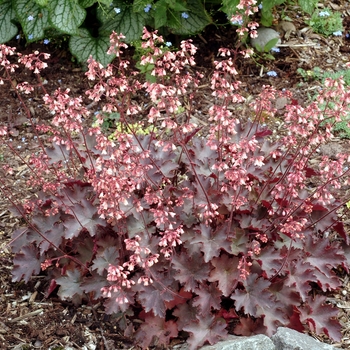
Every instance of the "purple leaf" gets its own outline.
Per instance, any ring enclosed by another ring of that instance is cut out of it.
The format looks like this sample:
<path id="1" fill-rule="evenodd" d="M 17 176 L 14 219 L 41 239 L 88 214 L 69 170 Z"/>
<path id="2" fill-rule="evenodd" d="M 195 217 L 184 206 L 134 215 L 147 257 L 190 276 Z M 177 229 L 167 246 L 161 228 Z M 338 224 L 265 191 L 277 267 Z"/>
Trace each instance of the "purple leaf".
<path id="1" fill-rule="evenodd" d="M 213 316 L 209 315 L 204 316 L 206 317 L 200 317 L 200 319 L 195 322 L 189 322 L 189 324 L 183 328 L 183 330 L 192 333 L 188 341 L 191 350 L 199 349 L 198 348 L 207 342 L 211 344 L 215 344 L 222 339 L 227 336 L 226 326 L 226 322 L 222 319 L 217 319 Z"/>
<path id="2" fill-rule="evenodd" d="M 60 287 L 58 293 L 59 297 L 63 299 L 64 300 L 69 299 L 73 299 L 74 296 L 82 296 L 84 293 L 81 287 L 81 280 L 82 280 L 80 271 L 76 269 L 74 270 L 67 270 L 66 276 L 56 278 L 56 283 L 61 286 Z"/>
<path id="3" fill-rule="evenodd" d="M 184 285 L 184 291 L 194 291 L 197 287 L 198 283 L 206 280 L 209 273 L 209 269 L 208 264 L 205 264 L 202 256 L 198 254 L 195 254 L 189 257 L 184 254 L 179 255 L 174 255 L 171 262 L 174 268 L 174 269 L 178 271 L 174 276 L 178 281 Z"/>
<path id="4" fill-rule="evenodd" d="M 14 265 L 12 272 L 12 282 L 18 282 L 23 279 L 27 283 L 33 274 L 38 274 L 41 269 L 41 264 L 44 260 L 44 257 L 39 255 L 38 249 L 32 245 L 22 247 L 21 253 L 16 254 L 13 261 Z"/>
<path id="5" fill-rule="evenodd" d="M 204 254 L 204 260 L 207 264 L 212 258 L 219 256 L 221 250 L 223 249 L 229 252 L 231 244 L 227 239 L 227 234 L 225 229 L 221 230 L 220 229 L 214 232 L 211 227 L 204 224 L 201 224 L 198 230 L 194 230 L 198 234 L 192 239 L 191 244 L 199 243 L 201 246 L 201 250 Z"/>

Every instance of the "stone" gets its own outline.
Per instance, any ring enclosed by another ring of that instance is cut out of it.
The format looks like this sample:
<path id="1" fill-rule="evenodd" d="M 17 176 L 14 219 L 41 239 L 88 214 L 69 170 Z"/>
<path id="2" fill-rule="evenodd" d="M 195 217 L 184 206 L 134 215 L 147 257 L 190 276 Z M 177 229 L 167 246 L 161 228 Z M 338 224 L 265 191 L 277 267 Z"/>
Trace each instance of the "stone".
<path id="1" fill-rule="evenodd" d="M 294 24 L 292 22 L 286 21 L 282 21 L 277 25 L 277 29 L 281 35 L 283 37 L 287 40 L 289 40 L 290 34 L 296 32 L 296 28 Z"/>
<path id="2" fill-rule="evenodd" d="M 197 350 L 336 350 L 336 348 L 330 345 L 322 343 L 315 339 L 307 335 L 288 328 L 279 327 L 275 335 L 270 338 L 264 335 L 246 336 L 238 336 L 230 335 L 227 340 L 219 342 L 213 345 L 205 345 Z M 188 344 L 180 344 L 172 347 L 172 350 L 189 350 L 190 348 Z"/>
<path id="3" fill-rule="evenodd" d="M 319 342 L 319 341 L 307 335 L 288 328 L 281 327 L 277 329 L 276 334 L 272 336 L 272 340 L 276 347 L 276 350 L 337 350 L 333 346 Z"/>
<path id="4" fill-rule="evenodd" d="M 259 27 L 257 30 L 258 34 L 258 38 L 251 38 L 250 41 L 252 46 L 257 49 L 258 49 L 259 46 L 263 51 L 267 43 L 273 39 L 278 38 L 279 38 L 278 42 L 277 42 L 276 46 L 280 44 L 281 44 L 280 33 L 275 30 L 271 28 Z"/>
<path id="5" fill-rule="evenodd" d="M 269 337 L 259 334 L 261 335 L 257 335 L 248 337 L 243 336 L 231 337 L 229 340 L 223 341 L 211 346 L 205 346 L 200 349 L 203 350 L 275 350 L 275 346 Z"/>

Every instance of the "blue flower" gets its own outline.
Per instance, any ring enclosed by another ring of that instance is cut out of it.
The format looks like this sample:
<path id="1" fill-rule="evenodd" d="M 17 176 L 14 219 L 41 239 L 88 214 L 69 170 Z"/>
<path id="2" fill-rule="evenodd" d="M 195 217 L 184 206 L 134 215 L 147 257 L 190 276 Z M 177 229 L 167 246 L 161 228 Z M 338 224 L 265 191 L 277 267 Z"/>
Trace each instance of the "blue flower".
<path id="1" fill-rule="evenodd" d="M 279 53 L 280 51 L 281 50 L 277 47 L 274 47 L 270 50 L 273 52 Z"/>
<path id="2" fill-rule="evenodd" d="M 337 36 L 342 36 L 342 32 L 341 31 L 337 31 L 332 33 L 334 34 L 332 35 Z"/>
<path id="3" fill-rule="evenodd" d="M 115 13 L 118 14 L 122 11 L 121 10 L 120 8 L 114 8 Z"/>
<path id="4" fill-rule="evenodd" d="M 243 24 L 243 20 L 238 20 L 240 21 L 232 21 L 230 22 L 234 25 L 238 25 L 241 26 Z"/>
<path id="5" fill-rule="evenodd" d="M 182 12 L 181 16 L 183 16 L 181 17 L 185 19 L 189 18 L 189 17 L 188 13 L 184 12 Z"/>
<path id="6" fill-rule="evenodd" d="M 17 40 L 21 38 L 21 35 L 19 33 L 16 37 Z"/>
<path id="7" fill-rule="evenodd" d="M 171 42 L 167 42 L 164 44 L 168 47 L 171 47 L 172 45 L 172 43 Z"/>
<path id="8" fill-rule="evenodd" d="M 29 40 L 33 39 L 33 34 L 29 34 L 28 37 Z"/>
<path id="9" fill-rule="evenodd" d="M 327 11 L 321 11 L 320 13 L 319 11 L 319 16 L 322 17 L 326 17 L 330 16 L 329 12 Z"/>
<path id="10" fill-rule="evenodd" d="M 258 5 L 259 9 L 262 9 L 263 7 L 262 3 Z"/>
<path id="11" fill-rule="evenodd" d="M 144 9 L 144 12 L 148 13 L 150 10 L 152 6 L 151 4 L 147 4 Z"/>
<path id="12" fill-rule="evenodd" d="M 27 20 L 30 21 L 34 20 L 34 18 L 31 14 L 30 16 L 28 16 Z"/>
<path id="13" fill-rule="evenodd" d="M 277 73 L 274 71 L 270 71 L 266 73 L 267 75 L 273 77 L 277 77 Z"/>
<path id="14" fill-rule="evenodd" d="M 50 43 L 50 40 L 48 39 L 44 39 L 43 43 L 46 45 Z"/>

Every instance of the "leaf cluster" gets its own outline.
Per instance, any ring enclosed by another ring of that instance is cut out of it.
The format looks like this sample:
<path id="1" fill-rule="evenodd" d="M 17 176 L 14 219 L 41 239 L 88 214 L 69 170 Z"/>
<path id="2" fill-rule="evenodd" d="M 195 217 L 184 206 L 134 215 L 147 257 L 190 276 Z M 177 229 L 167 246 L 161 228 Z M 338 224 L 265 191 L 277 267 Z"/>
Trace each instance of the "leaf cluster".
<path id="1" fill-rule="evenodd" d="M 52 97 L 45 96 L 44 100 L 55 116 L 51 125 L 38 128 L 53 134 L 52 145 L 33 157 L 28 166 L 38 187 L 35 197 L 20 204 L 10 196 L 16 185 L 7 182 L 5 173 L 0 179 L 2 193 L 13 205 L 13 213 L 23 218 L 26 224 L 14 232 L 11 245 L 14 255 L 13 281 L 29 281 L 31 276 L 46 271 L 50 284 L 48 295 L 56 289 L 60 298 L 71 300 L 77 304 L 86 301 L 92 303 L 103 301 L 106 313 L 118 315 L 119 327 L 127 334 L 133 334 L 140 346 L 146 348 L 156 341 L 165 346 L 182 331 L 187 332 L 191 349 L 195 349 L 207 342 L 212 344 L 227 336 L 227 330 L 234 322 L 233 333 L 240 335 L 259 333 L 273 334 L 279 326 L 287 326 L 300 331 L 311 330 L 339 340 L 341 336 L 336 309 L 326 303 L 326 293 L 340 288 L 341 282 L 336 272 L 339 267 L 347 271 L 349 267 L 343 248 L 349 244 L 349 238 L 337 213 L 349 200 L 339 193 L 340 180 L 348 177 L 348 160 L 340 155 L 338 160 L 324 157 L 318 168 L 310 161 L 315 150 L 331 136 L 328 126 L 320 125 L 335 112 L 327 108 L 315 114 L 316 106 L 312 105 L 304 111 L 294 104 L 287 107 L 286 118 L 289 134 L 281 138 L 274 137 L 273 132 L 259 122 L 264 112 L 273 113 L 272 101 L 280 95 L 267 86 L 249 109 L 255 113 L 254 119 L 246 122 L 237 118 L 238 109 L 231 113 L 227 108 L 234 100 L 237 107 L 244 101 L 239 96 L 236 79 L 221 67 L 230 67 L 230 59 L 217 62 L 211 86 L 217 98 L 215 104 L 207 111 L 211 124 L 208 132 L 193 124 L 191 116 L 201 104 L 199 99 L 188 99 L 188 92 L 196 93 L 201 77 L 191 72 L 168 70 L 166 80 L 160 75 L 157 83 L 138 83 L 136 75 L 121 70 L 125 63 L 105 69 L 90 59 L 88 76 L 101 77 L 89 94 L 94 99 L 103 99 L 106 110 L 118 112 L 118 123 L 126 125 L 115 132 L 113 139 L 109 139 L 98 126 L 90 127 L 82 124 L 81 117 L 89 114 L 79 100 L 58 89 Z M 135 96 L 147 93 L 150 100 L 146 111 L 141 109 Z M 182 42 L 182 55 L 186 61 L 194 52 L 189 42 Z M 135 122 L 140 112 L 146 112 L 147 120 Z M 300 124 L 304 112 L 309 118 L 307 126 Z M 135 316 L 144 321 L 138 328 L 132 321 Z M 192 83 L 176 85 L 192 76 Z M 150 132 L 139 133 L 140 123 Z M 4 136 L 3 143 L 11 148 L 11 142 Z M 333 94 L 327 95 L 326 88 L 322 98 L 332 98 Z M 162 55 L 155 66 L 161 67 Z"/>
<path id="2" fill-rule="evenodd" d="M 173 1 L 165 0 L 154 1 L 142 0 L 129 1 L 119 0 L 37 0 L 0 0 L 0 43 L 5 43 L 15 37 L 21 27 L 27 43 L 40 41 L 49 35 L 54 36 L 66 35 L 70 36 L 69 43 L 70 51 L 81 63 L 85 63 L 90 55 L 106 66 L 114 57 L 106 54 L 109 47 L 109 35 L 114 31 L 125 34 L 125 39 L 128 43 L 141 39 L 143 26 L 147 25 L 155 29 L 162 29 L 174 34 L 183 35 L 191 35 L 199 32 L 212 22 L 203 3 L 199 0 L 184 1 L 180 0 Z M 183 12 L 187 14 L 186 18 L 182 17 Z"/>
<path id="3" fill-rule="evenodd" d="M 329 36 L 336 32 L 343 31 L 342 17 L 340 12 L 334 12 L 328 8 L 322 9 L 322 11 L 318 9 L 314 11 L 310 19 L 307 23 L 311 26 L 314 32 L 321 34 L 325 36 Z M 322 13 L 325 13 L 329 15 L 323 16 Z"/>
<path id="4" fill-rule="evenodd" d="M 199 33 L 207 26 L 214 22 L 209 13 L 216 18 L 222 11 L 229 18 L 238 13 L 237 8 L 239 1 L 226 0 L 222 2 L 215 0 L 209 2 L 200 0 L 157 0 L 153 1 L 145 0 L 126 1 L 122 0 L 16 0 L 0 0 L 0 43 L 6 43 L 17 35 L 20 29 L 28 43 L 40 41 L 44 38 L 59 42 L 59 36 L 69 36 L 69 49 L 80 63 L 85 63 L 90 55 L 105 66 L 113 60 L 114 56 L 106 54 L 109 46 L 109 36 L 112 31 L 124 34 L 126 42 L 130 43 L 137 42 L 141 38 L 143 26 L 148 26 L 165 34 L 171 34 L 187 36 Z M 259 3 L 261 7 L 261 25 L 271 27 L 273 20 L 273 8 L 284 3 L 284 0 L 264 0 Z M 317 4 L 312 0 L 300 0 L 299 4 L 303 11 L 311 14 Z"/>

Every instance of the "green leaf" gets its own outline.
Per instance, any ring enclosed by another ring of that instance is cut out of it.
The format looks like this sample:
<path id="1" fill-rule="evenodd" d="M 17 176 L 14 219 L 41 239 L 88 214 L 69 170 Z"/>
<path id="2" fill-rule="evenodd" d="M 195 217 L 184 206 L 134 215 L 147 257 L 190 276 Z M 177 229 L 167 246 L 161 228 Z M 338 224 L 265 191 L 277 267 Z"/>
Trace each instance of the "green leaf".
<path id="1" fill-rule="evenodd" d="M 264 46 L 264 51 L 267 52 L 269 52 L 272 48 L 276 46 L 276 45 L 279 40 L 279 38 L 274 38 L 272 39 L 266 43 L 265 48 Z"/>
<path id="2" fill-rule="evenodd" d="M 113 4 L 113 1 L 111 0 L 98 0 L 99 4 L 105 4 L 103 5 L 109 6 Z"/>
<path id="3" fill-rule="evenodd" d="M 79 26 L 83 23 L 86 15 L 86 11 L 80 6 L 76 0 L 50 0 L 49 4 L 49 8 L 50 20 L 53 26 L 57 29 L 64 33 L 68 34 L 73 35 L 77 34 Z"/>
<path id="4" fill-rule="evenodd" d="M 70 50 L 73 55 L 82 63 L 87 61 L 90 55 L 97 61 L 105 66 L 109 63 L 114 59 L 114 55 L 108 55 L 107 52 L 109 48 L 110 44 L 109 36 L 101 36 L 97 38 L 91 36 L 88 30 L 83 28 L 79 28 L 78 35 L 71 36 L 69 43 Z"/>
<path id="5" fill-rule="evenodd" d="M 134 0 L 133 3 L 133 11 L 136 12 L 144 12 L 144 8 L 145 8 L 148 3 L 149 5 L 151 1 L 149 0 Z"/>
<path id="6" fill-rule="evenodd" d="M 114 1 L 114 8 L 110 7 L 100 6 L 97 11 L 97 18 L 102 24 L 99 30 L 100 35 L 106 36 L 111 34 L 112 30 L 119 34 L 123 34 L 126 38 L 125 41 L 130 43 L 131 42 L 140 39 L 142 35 L 143 28 L 145 24 L 145 13 L 137 13 L 133 12 L 133 8 L 119 0 L 120 1 Z M 115 8 L 120 9 L 120 13 L 116 13 Z"/>
<path id="7" fill-rule="evenodd" d="M 314 10 L 315 9 L 317 4 L 317 0 L 298 0 L 299 5 L 303 11 L 311 15 Z"/>
<path id="8" fill-rule="evenodd" d="M 262 46 L 256 43 L 255 47 L 256 45 L 256 50 L 261 53 L 262 51 L 263 53 L 263 48 L 261 47 Z"/>
<path id="9" fill-rule="evenodd" d="M 43 38 L 45 34 L 45 30 L 50 27 L 49 20 L 48 10 L 39 6 L 35 1 L 19 0 L 14 0 L 13 2 L 17 17 L 22 27 L 24 33 L 28 42 L 31 42 L 39 40 Z"/>
<path id="10" fill-rule="evenodd" d="M 174 1 L 170 1 L 168 0 L 167 3 L 169 8 L 170 8 L 176 11 L 181 12 L 179 11 L 185 12 L 189 10 L 187 7 L 183 6 L 184 5 L 180 3 L 175 1 L 174 3 Z"/>
<path id="11" fill-rule="evenodd" d="M 48 5 L 48 0 L 34 0 L 40 7 L 44 7 Z"/>
<path id="12" fill-rule="evenodd" d="M 237 5 L 239 4 L 240 0 L 223 0 L 222 3 L 222 7 L 219 9 L 223 12 L 227 14 L 226 15 L 228 16 L 229 20 L 231 16 L 237 12 Z"/>
<path id="13" fill-rule="evenodd" d="M 269 9 L 264 9 L 264 6 L 261 12 L 261 24 L 266 27 L 270 27 L 272 25 L 273 19 L 272 11 Z"/>
<path id="14" fill-rule="evenodd" d="M 161 0 L 156 5 L 154 9 L 154 23 L 155 29 L 157 29 L 163 26 L 167 23 L 167 6 L 166 2 Z"/>
<path id="15" fill-rule="evenodd" d="M 194 34 L 199 32 L 212 22 L 210 17 L 205 10 L 203 5 L 200 0 L 188 0 L 187 3 L 188 10 L 187 12 L 189 16 L 188 18 L 182 18 L 179 13 L 181 26 L 173 31 L 175 33 L 173 34 L 184 35 Z"/>
<path id="16" fill-rule="evenodd" d="M 79 5 L 84 8 L 86 8 L 90 7 L 95 3 L 98 1 L 94 0 L 79 0 Z M 111 1 L 113 0 L 109 0 L 109 4 Z"/>
<path id="17" fill-rule="evenodd" d="M 4 43 L 8 41 L 14 37 L 17 33 L 18 29 L 12 22 L 13 19 L 15 19 L 15 12 L 12 6 L 12 4 L 11 0 L 6 0 L 0 4 L 0 14 L 1 12 L 0 21 L 0 43 Z"/>

